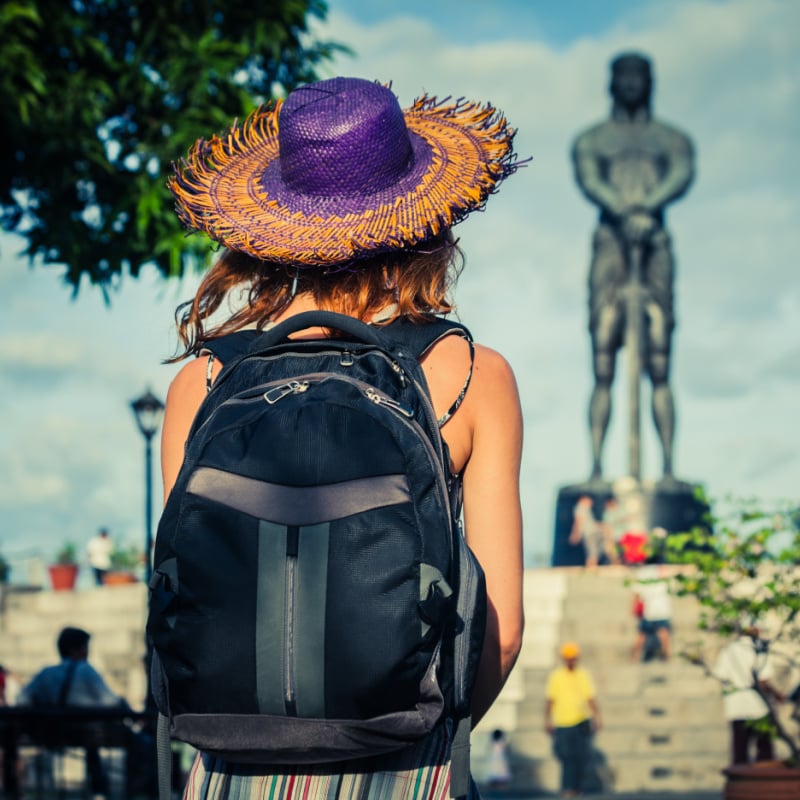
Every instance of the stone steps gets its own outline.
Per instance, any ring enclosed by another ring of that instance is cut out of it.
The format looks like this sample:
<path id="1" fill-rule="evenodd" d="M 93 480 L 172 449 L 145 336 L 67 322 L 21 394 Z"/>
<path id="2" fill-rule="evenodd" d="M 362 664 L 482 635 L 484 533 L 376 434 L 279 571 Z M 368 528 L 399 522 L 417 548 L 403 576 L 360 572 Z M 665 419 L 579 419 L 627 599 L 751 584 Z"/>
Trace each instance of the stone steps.
<path id="1" fill-rule="evenodd" d="M 609 778 L 616 792 L 630 792 L 645 791 L 649 792 L 712 791 L 721 789 L 723 781 L 721 762 L 716 755 L 708 755 L 702 754 L 669 754 L 661 757 L 626 755 L 618 756 L 608 761 L 609 771 Z"/>
<path id="2" fill-rule="evenodd" d="M 473 769 L 479 781 L 491 730 L 497 726 L 507 731 L 514 777 L 513 791 L 536 789 L 557 792 L 561 768 L 552 754 L 550 737 L 543 730 L 546 679 L 558 660 L 558 645 L 569 638 L 580 642 L 583 665 L 589 669 L 596 685 L 604 726 L 595 739 L 599 780 L 603 787 L 618 792 L 716 791 L 723 785 L 721 771 L 728 757 L 728 731 L 723 715 L 719 683 L 703 675 L 701 670 L 675 656 L 669 662 L 630 663 L 630 655 L 637 624 L 631 613 L 630 573 L 610 567 L 593 573 L 571 568 L 526 573 L 525 613 L 526 621 L 525 641 L 514 677 L 513 697 L 507 697 L 507 687 L 473 736 Z M 678 653 L 685 643 L 701 638 L 696 629 L 697 609 L 686 599 L 673 598 L 673 650 Z M 554 592 L 545 602 L 541 596 L 548 591 Z"/>
<path id="3" fill-rule="evenodd" d="M 596 737 L 596 744 L 604 753 L 621 754 L 632 756 L 652 755 L 660 758 L 665 755 L 688 754 L 700 753 L 710 746 L 719 751 L 724 751 L 728 744 L 727 729 L 707 726 L 691 727 L 687 726 L 677 731 L 673 726 L 661 724 L 653 725 L 646 731 L 638 725 L 622 726 L 614 728 L 605 725 Z M 540 727 L 526 731 L 525 736 L 515 736 L 515 746 L 519 753 L 536 758 L 550 749 L 550 736 Z"/>

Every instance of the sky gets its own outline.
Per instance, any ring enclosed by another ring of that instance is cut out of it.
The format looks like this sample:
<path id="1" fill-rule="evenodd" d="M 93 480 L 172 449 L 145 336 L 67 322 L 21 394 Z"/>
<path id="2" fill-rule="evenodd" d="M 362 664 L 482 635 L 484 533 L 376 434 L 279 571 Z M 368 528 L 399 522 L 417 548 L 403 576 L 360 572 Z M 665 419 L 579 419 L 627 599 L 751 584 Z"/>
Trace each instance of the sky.
<path id="1" fill-rule="evenodd" d="M 515 149 L 531 162 L 508 180 L 482 213 L 474 214 L 456 228 L 468 261 L 455 295 L 460 317 L 478 341 L 500 351 L 511 363 L 519 384 L 525 422 L 522 485 L 526 564 L 548 564 L 558 488 L 588 478 L 590 459 L 587 408 L 592 379 L 587 321 L 587 273 L 596 211 L 577 190 L 568 153 L 576 134 L 609 116 L 608 63 L 615 54 L 632 48 L 651 56 L 654 69 L 654 115 L 688 133 L 695 145 L 697 175 L 689 193 L 666 212 L 677 263 L 672 379 L 677 411 L 675 470 L 677 478 L 703 484 L 712 498 L 736 496 L 797 500 L 800 481 L 800 283 L 796 277 L 800 243 L 800 161 L 795 153 L 800 131 L 800 3 L 783 0 L 443 0 L 434 1 L 330 0 L 327 20 L 315 26 L 319 36 L 347 44 L 354 52 L 321 69 L 321 78 L 341 74 L 390 81 L 404 106 L 423 93 L 493 102 L 518 130 Z M 107 307 L 99 293 L 86 286 L 74 301 L 57 267 L 28 266 L 19 238 L 0 236 L 0 455 L 4 476 L 0 484 L 0 551 L 14 564 L 13 580 L 24 581 L 68 539 L 82 548 L 101 525 L 122 545 L 144 542 L 144 442 L 128 405 L 147 388 L 163 399 L 177 367 L 161 363 L 175 348 L 173 309 L 194 292 L 196 278 L 166 284 L 148 269 L 140 280 L 126 279 Z M 608 478 L 626 474 L 625 357 L 619 363 L 604 461 Z M 643 474 L 657 480 L 660 451 L 648 413 L 643 413 Z M 155 509 L 162 505 L 159 480 L 153 486 Z"/>

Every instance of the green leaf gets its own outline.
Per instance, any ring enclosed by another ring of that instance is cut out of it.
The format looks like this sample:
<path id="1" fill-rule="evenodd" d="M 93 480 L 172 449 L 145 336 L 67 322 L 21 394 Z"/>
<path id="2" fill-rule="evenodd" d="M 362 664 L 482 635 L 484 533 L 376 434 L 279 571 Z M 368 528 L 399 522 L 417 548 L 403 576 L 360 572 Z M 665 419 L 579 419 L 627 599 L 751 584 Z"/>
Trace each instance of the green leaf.
<path id="1" fill-rule="evenodd" d="M 326 17 L 327 5 L 317 0 L 255 0 L 245 5 L 219 0 L 164 0 L 153 4 L 133 0 L 75 3 L 58 0 L 21 0 L 0 4 L 0 112 L 6 145 L 0 158 L 0 192 L 4 228 L 26 237 L 26 255 L 45 265 L 61 264 L 65 280 L 77 291 L 81 285 L 97 285 L 107 298 L 124 271 L 136 277 L 144 264 L 154 263 L 164 276 L 180 276 L 188 266 L 208 264 L 208 240 L 185 238 L 165 183 L 172 162 L 183 156 L 198 137 L 222 131 L 271 96 L 273 85 L 286 90 L 316 78 L 316 69 L 344 48 L 309 36 L 309 20 Z"/>

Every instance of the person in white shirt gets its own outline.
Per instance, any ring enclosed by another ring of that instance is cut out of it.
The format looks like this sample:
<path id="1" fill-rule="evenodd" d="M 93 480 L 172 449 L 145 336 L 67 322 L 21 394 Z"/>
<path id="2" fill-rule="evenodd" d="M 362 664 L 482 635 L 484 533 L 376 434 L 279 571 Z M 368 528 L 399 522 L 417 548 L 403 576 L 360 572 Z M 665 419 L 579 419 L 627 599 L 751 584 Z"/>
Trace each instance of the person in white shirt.
<path id="1" fill-rule="evenodd" d="M 641 658 L 648 636 L 654 635 L 658 638 L 661 660 L 668 660 L 671 647 L 671 628 L 672 606 L 668 580 L 662 573 L 661 568 L 655 565 L 648 565 L 639 570 L 635 587 L 635 598 L 640 601 L 641 614 L 631 659 L 637 663 Z"/>
<path id="2" fill-rule="evenodd" d="M 115 707 L 130 709 L 127 701 L 109 689 L 101 675 L 88 662 L 90 633 L 78 628 L 66 627 L 59 634 L 57 644 L 61 663 L 43 668 L 22 690 L 17 699 L 17 705 L 26 706 L 78 707 Z M 85 747 L 86 767 L 93 795 L 108 795 L 109 784 L 99 751 L 96 747 Z"/>
<path id="3" fill-rule="evenodd" d="M 106 528 L 102 528 L 98 531 L 97 535 L 90 539 L 87 545 L 87 555 L 89 564 L 94 573 L 96 585 L 103 585 L 105 574 L 111 569 L 111 554 L 113 550 L 113 543 Z"/>
<path id="4" fill-rule="evenodd" d="M 774 667 L 768 651 L 767 642 L 759 638 L 758 628 L 752 627 L 743 632 L 721 650 L 712 673 L 723 683 L 723 702 L 725 717 L 730 722 L 732 764 L 743 764 L 752 761 L 749 754 L 751 742 L 755 742 L 756 750 L 755 761 L 769 761 L 774 759 L 773 743 L 768 733 L 758 731 L 751 723 L 769 715 L 771 708 L 756 688 L 756 683 L 760 691 L 781 700 L 781 696 L 770 683 L 774 678 Z"/>

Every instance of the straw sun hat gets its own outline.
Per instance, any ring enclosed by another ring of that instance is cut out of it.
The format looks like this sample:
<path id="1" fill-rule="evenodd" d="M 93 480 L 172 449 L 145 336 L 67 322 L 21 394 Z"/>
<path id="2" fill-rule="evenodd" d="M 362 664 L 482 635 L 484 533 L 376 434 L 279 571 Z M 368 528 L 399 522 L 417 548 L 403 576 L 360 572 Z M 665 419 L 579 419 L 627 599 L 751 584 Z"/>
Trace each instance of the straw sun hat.
<path id="1" fill-rule="evenodd" d="M 226 135 L 196 142 L 169 180 L 180 218 L 190 228 L 203 231 L 220 244 L 268 261 L 303 266 L 342 264 L 351 260 L 424 242 L 483 206 L 498 184 L 519 166 L 512 145 L 515 131 L 492 105 L 420 97 L 404 112 L 389 87 L 368 80 L 340 77 L 303 86 L 289 94 L 285 101 L 257 109 L 240 125 L 235 124 Z"/>

